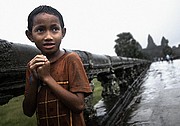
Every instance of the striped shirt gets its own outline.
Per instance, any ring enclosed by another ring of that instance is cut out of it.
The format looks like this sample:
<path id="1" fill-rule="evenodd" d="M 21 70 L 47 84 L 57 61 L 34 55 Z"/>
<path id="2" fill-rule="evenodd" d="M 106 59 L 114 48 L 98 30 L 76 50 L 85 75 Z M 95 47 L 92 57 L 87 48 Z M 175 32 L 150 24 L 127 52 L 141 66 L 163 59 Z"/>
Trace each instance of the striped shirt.
<path id="1" fill-rule="evenodd" d="M 62 103 L 61 99 L 58 99 L 48 86 L 41 84 L 38 91 L 37 96 L 37 111 L 36 111 L 38 126 L 85 126 L 84 118 L 83 117 L 83 113 L 78 114 L 73 112 Z M 55 62 L 51 64 L 51 76 L 56 80 L 57 84 L 61 85 L 64 89 L 68 90 L 73 93 L 82 92 L 86 96 L 90 94 L 92 92 L 90 87 L 89 82 L 87 77 L 82 63 L 80 58 L 76 53 L 72 52 L 71 53 L 67 52 Z M 27 80 L 25 92 L 27 93 L 28 92 L 28 88 L 30 84 L 30 79 L 29 81 L 30 76 L 27 76 Z"/>

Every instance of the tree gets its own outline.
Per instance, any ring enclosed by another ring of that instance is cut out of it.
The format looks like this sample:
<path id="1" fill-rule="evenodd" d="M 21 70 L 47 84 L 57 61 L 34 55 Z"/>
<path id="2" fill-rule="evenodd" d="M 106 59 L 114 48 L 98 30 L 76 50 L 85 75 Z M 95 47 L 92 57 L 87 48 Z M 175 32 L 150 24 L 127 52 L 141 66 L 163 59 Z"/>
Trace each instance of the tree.
<path id="1" fill-rule="evenodd" d="M 172 55 L 173 53 L 173 52 L 171 47 L 167 45 L 168 46 L 164 46 L 162 51 L 165 58 L 166 55 Z"/>
<path id="2" fill-rule="evenodd" d="M 141 45 L 135 40 L 131 34 L 132 33 L 126 32 L 128 33 L 122 33 L 117 35 L 118 39 L 115 40 L 116 43 L 114 47 L 115 48 L 115 52 L 117 55 L 118 56 L 128 57 L 135 58 L 142 58 L 144 57 L 141 51 L 142 49 Z"/>
<path id="3" fill-rule="evenodd" d="M 162 52 L 164 57 L 167 55 L 172 55 L 173 53 L 172 48 L 168 45 L 169 41 L 170 40 L 166 39 L 163 35 L 161 42 L 161 46 L 163 47 Z"/>

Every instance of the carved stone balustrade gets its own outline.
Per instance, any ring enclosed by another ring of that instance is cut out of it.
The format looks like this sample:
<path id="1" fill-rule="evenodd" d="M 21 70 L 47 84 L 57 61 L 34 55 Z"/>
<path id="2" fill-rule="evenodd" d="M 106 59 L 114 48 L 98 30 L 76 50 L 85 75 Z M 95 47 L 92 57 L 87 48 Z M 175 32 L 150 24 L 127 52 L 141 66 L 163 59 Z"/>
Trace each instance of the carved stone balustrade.
<path id="1" fill-rule="evenodd" d="M 91 52 L 76 50 L 68 50 L 73 51 L 77 53 L 81 58 L 87 75 L 89 79 L 89 83 L 94 91 L 94 85 L 92 81 L 95 77 L 99 81 L 100 81 L 103 88 L 102 93 L 102 98 L 94 107 L 92 104 L 93 94 L 85 99 L 86 105 L 86 109 L 84 110 L 86 122 L 88 126 L 93 125 L 105 126 L 114 125 L 122 117 L 124 110 L 130 102 L 137 91 L 141 82 L 141 80 L 146 71 L 149 67 L 151 63 L 150 61 L 139 59 L 123 57 L 116 56 L 100 55 L 89 53 Z M 39 52 L 35 47 L 29 45 L 17 44 L 9 42 L 4 40 L 0 40 L 0 105 L 6 104 L 11 98 L 24 94 L 25 78 L 25 72 L 27 63 Z"/>

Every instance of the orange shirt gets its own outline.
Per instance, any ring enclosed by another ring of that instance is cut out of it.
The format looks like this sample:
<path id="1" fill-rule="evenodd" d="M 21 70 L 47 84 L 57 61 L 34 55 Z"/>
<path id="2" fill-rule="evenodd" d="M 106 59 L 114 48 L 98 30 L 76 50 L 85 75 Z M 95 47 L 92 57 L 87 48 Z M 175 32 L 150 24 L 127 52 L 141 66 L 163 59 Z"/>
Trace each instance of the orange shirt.
<path id="1" fill-rule="evenodd" d="M 36 111 L 38 123 L 39 126 L 85 126 L 84 118 L 83 117 L 83 113 L 78 114 L 74 113 L 61 102 L 61 99 L 57 99 L 56 97 L 49 87 L 45 85 L 41 85 L 39 89 L 37 96 L 37 111 Z M 82 63 L 80 57 L 75 53 L 73 52 L 69 53 L 67 52 L 55 62 L 51 64 L 51 76 L 55 79 L 57 83 L 67 90 L 74 93 L 78 92 L 82 92 L 86 96 L 90 94 L 92 92 L 90 87 L 89 82 L 87 77 Z M 25 95 L 28 91 L 28 88 L 31 80 L 29 78 L 31 77 L 27 76 L 27 81 L 25 91 Z"/>

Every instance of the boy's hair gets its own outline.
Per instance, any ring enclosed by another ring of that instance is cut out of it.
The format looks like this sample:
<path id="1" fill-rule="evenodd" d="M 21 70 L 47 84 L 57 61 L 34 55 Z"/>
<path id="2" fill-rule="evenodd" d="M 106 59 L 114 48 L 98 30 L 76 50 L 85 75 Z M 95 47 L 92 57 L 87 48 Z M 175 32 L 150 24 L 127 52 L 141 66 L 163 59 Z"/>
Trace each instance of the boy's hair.
<path id="1" fill-rule="evenodd" d="M 44 5 L 40 5 L 40 6 L 36 8 L 29 14 L 28 19 L 28 29 L 31 33 L 32 30 L 34 17 L 39 14 L 41 13 L 45 13 L 54 15 L 58 17 L 60 22 L 61 27 L 63 30 L 64 26 L 64 23 L 63 18 L 60 12 L 58 11 L 54 8 L 50 6 Z"/>

